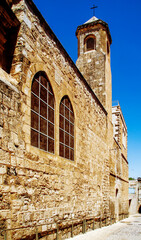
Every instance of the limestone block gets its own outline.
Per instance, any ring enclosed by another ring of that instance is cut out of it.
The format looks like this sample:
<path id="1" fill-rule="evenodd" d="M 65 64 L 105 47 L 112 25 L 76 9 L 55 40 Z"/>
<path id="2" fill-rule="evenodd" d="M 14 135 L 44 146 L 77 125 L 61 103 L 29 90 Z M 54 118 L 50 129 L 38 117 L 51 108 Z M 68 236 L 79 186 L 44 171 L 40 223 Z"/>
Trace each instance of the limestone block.
<path id="1" fill-rule="evenodd" d="M 22 167 L 24 168 L 25 166 L 25 160 L 23 158 L 17 157 L 17 166 Z"/>
<path id="2" fill-rule="evenodd" d="M 15 155 L 11 155 L 11 164 L 12 166 L 16 166 L 17 164 L 16 156 Z"/>
<path id="3" fill-rule="evenodd" d="M 29 94 L 30 88 L 29 88 L 25 85 L 23 85 L 22 90 L 22 91 L 25 95 L 29 96 Z"/>
<path id="4" fill-rule="evenodd" d="M 11 186 L 11 193 L 17 193 L 17 190 L 15 186 Z"/>
<path id="5" fill-rule="evenodd" d="M 0 163 L 9 164 L 10 164 L 10 157 L 9 152 L 3 151 L 5 150 L 0 149 Z"/>
<path id="6" fill-rule="evenodd" d="M 3 166 L 1 165 L 0 165 L 0 174 L 6 174 L 7 172 L 7 168 L 4 164 Z"/>
<path id="7" fill-rule="evenodd" d="M 3 127 L 0 127 L 0 138 L 4 137 L 3 136 Z"/>
<path id="8" fill-rule="evenodd" d="M 27 188 L 27 191 L 29 195 L 33 195 L 34 193 L 34 189 L 33 188 L 29 188 L 28 190 Z"/>
<path id="9" fill-rule="evenodd" d="M 9 193 L 10 191 L 10 186 L 6 186 L 5 185 L 1 186 L 1 192 L 4 193 Z"/>
<path id="10" fill-rule="evenodd" d="M 4 219 L 6 219 L 10 217 L 10 214 L 8 210 L 2 210 L 1 213 L 1 217 Z"/>
<path id="11" fill-rule="evenodd" d="M 9 142 L 8 145 L 8 147 L 9 151 L 14 152 L 15 150 L 15 146 L 13 142 Z"/>
<path id="12" fill-rule="evenodd" d="M 47 231 L 48 227 L 47 229 L 47 225 L 43 225 L 42 228 L 43 233 L 45 231 Z"/>
<path id="13" fill-rule="evenodd" d="M 1 104 L 3 97 L 3 95 L 0 91 L 0 102 Z"/>
<path id="14" fill-rule="evenodd" d="M 26 174 L 25 171 L 25 169 L 23 169 L 17 168 L 17 174 L 23 176 L 27 175 Z"/>
<path id="15" fill-rule="evenodd" d="M 4 180 L 3 176 L 1 174 L 0 176 L 0 184 L 3 184 Z"/>
<path id="16" fill-rule="evenodd" d="M 9 108 L 11 108 L 11 99 L 5 95 L 3 95 L 3 104 Z"/>
<path id="17" fill-rule="evenodd" d="M 15 146 L 18 147 L 19 146 L 19 142 L 18 135 L 16 133 L 12 132 L 11 133 L 11 139 Z"/>

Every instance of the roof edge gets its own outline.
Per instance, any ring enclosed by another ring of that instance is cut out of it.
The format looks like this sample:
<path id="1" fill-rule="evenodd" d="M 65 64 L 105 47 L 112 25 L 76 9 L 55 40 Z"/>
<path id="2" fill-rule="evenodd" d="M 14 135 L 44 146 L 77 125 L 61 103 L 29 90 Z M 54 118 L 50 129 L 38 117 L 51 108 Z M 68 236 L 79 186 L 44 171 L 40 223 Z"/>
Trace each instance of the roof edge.
<path id="1" fill-rule="evenodd" d="M 106 110 L 100 101 L 97 97 L 93 90 L 92 90 L 90 86 L 82 74 L 79 70 L 76 65 L 71 58 L 61 43 L 58 39 L 55 34 L 46 21 L 36 6 L 32 0 L 25 0 L 25 1 L 29 6 L 37 17 L 39 18 L 41 25 L 45 31 L 49 31 L 50 35 L 52 36 L 54 41 L 56 42 L 58 47 L 62 49 L 63 52 L 66 56 L 69 63 L 71 64 L 75 71 L 79 76 L 84 83 L 88 90 L 92 95 L 93 97 L 101 108 L 105 114 L 106 115 L 108 114 Z"/>

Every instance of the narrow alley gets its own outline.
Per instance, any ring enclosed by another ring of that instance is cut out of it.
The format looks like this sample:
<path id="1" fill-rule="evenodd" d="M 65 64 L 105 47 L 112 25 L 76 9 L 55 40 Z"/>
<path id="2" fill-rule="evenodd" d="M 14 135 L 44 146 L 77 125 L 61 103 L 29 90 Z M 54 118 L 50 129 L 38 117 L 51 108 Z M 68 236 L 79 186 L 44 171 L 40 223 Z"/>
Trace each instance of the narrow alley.
<path id="1" fill-rule="evenodd" d="M 137 214 L 133 216 L 131 216 L 114 224 L 109 226 L 94 230 L 94 231 L 87 232 L 87 233 L 76 236 L 73 238 L 68 239 L 71 240 L 141 240 L 141 214 Z"/>

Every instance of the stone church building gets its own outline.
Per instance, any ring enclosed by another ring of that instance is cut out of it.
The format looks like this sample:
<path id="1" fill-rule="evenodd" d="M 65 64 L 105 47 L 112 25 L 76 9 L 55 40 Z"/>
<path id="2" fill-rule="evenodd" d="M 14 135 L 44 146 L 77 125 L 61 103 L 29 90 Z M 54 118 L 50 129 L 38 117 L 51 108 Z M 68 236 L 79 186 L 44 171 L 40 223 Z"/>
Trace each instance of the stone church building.
<path id="1" fill-rule="evenodd" d="M 0 239 L 50 239 L 65 239 L 71 236 L 91 229 L 95 227 L 107 225 L 128 215 L 128 172 L 127 149 L 127 127 L 119 104 L 112 107 L 112 92 L 110 58 L 110 47 L 112 40 L 107 23 L 94 17 L 78 27 L 76 31 L 76 36 L 78 40 L 78 57 L 76 66 L 38 10 L 32 0 L 0 0 L 0 7 L 0 230 Z"/>

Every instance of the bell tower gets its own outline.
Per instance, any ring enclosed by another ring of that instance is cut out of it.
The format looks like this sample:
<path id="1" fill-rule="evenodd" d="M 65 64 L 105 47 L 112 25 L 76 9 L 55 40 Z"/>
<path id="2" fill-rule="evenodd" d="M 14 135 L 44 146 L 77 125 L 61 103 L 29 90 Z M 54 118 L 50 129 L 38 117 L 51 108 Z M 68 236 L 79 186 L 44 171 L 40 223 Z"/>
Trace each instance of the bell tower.
<path id="1" fill-rule="evenodd" d="M 108 24 L 94 16 L 89 20 L 85 23 L 77 27 L 76 34 L 78 41 L 78 58 L 76 64 L 80 71 L 83 75 L 92 89 L 107 111 L 111 120 L 112 112 L 112 101 L 111 82 L 111 78 L 110 55 L 110 46 L 112 42 L 111 36 L 109 31 Z"/>

